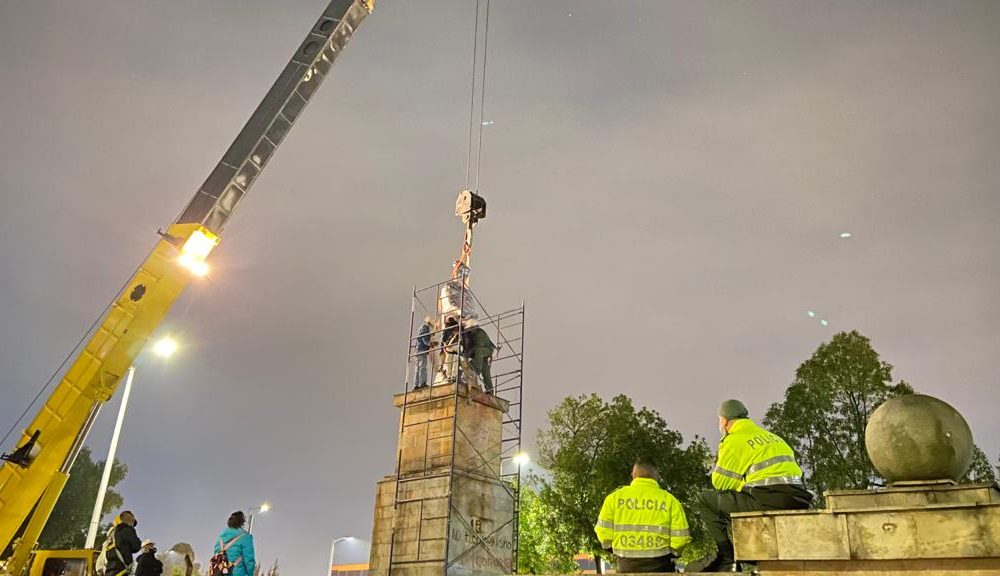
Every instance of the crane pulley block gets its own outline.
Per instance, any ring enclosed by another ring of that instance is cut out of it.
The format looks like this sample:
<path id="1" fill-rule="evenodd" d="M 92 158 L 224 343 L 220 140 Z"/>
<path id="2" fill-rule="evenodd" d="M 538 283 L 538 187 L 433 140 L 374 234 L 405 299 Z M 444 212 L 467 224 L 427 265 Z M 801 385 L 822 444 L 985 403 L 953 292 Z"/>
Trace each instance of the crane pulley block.
<path id="1" fill-rule="evenodd" d="M 481 196 L 468 190 L 463 190 L 458 196 L 456 202 L 455 215 L 461 217 L 463 223 L 471 226 L 475 224 L 486 216 L 486 200 Z"/>

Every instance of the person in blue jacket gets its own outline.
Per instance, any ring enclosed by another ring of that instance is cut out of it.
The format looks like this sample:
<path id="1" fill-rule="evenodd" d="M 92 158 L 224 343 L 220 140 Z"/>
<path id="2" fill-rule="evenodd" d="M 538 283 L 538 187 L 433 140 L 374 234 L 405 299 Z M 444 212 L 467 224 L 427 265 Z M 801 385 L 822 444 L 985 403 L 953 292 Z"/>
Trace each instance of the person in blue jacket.
<path id="1" fill-rule="evenodd" d="M 227 522 L 227 528 L 222 531 L 213 551 L 217 554 L 225 548 L 227 558 L 233 565 L 232 576 L 254 576 L 256 566 L 253 536 L 243 528 L 246 523 L 246 519 L 243 511 L 238 511 L 231 514 Z"/>

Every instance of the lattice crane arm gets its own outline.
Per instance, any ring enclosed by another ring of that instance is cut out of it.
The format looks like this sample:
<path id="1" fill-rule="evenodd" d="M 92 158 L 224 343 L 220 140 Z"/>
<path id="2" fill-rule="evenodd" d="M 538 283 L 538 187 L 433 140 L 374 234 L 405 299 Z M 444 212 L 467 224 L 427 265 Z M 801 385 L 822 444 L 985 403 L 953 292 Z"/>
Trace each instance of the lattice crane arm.
<path id="1" fill-rule="evenodd" d="M 10 574 L 20 574 L 68 477 L 69 472 L 101 405 L 112 397 L 122 376 L 193 276 L 202 275 L 207 271 L 206 258 L 218 242 L 225 224 L 295 122 L 362 20 L 373 10 L 373 0 L 332 0 L 220 161 L 176 221 L 170 225 L 152 251 L 113 302 L 97 328 L 39 410 L 0 469 L 0 553 L 21 538 L 4 568 Z"/>

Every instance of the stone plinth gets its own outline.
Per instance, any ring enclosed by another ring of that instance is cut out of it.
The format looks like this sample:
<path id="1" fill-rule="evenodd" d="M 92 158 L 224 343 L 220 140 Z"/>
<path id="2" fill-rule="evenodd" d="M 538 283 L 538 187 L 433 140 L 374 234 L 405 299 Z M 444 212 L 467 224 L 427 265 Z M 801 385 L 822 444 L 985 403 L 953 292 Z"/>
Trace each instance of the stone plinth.
<path id="1" fill-rule="evenodd" d="M 995 486 L 957 486 L 940 482 L 875 490 L 831 492 L 827 494 L 828 507 L 823 510 L 783 511 L 733 514 L 734 543 L 738 560 L 756 562 L 762 574 L 772 575 L 789 574 L 849 574 L 857 576 L 865 574 L 1000 574 L 1000 493 Z"/>
<path id="2" fill-rule="evenodd" d="M 508 574 L 512 573 L 513 509 L 514 501 L 508 488 L 500 479 L 503 416 L 508 407 L 507 402 L 461 384 L 432 387 L 395 396 L 395 405 L 401 409 L 397 474 L 378 481 L 369 572 L 373 576 L 386 576 L 391 571 L 393 576 L 438 576 L 451 575 Z"/>
<path id="3" fill-rule="evenodd" d="M 918 507 L 941 504 L 977 504 L 1000 503 L 1000 489 L 991 485 L 960 485 L 947 481 L 931 483 L 924 483 L 908 485 L 901 483 L 889 488 L 874 490 L 854 490 L 832 491 L 825 494 L 827 510 L 842 510 L 893 507 Z"/>
<path id="4" fill-rule="evenodd" d="M 402 430 L 398 473 L 405 478 L 412 474 L 422 474 L 451 466 L 453 440 L 457 448 L 454 459 L 455 467 L 462 470 L 490 474 L 485 465 L 499 475 L 502 431 L 502 414 L 507 411 L 507 402 L 463 385 L 431 386 L 433 387 L 394 396 L 395 407 L 404 408 L 400 424 Z M 458 412 L 456 421 L 456 387 L 458 396 Z"/>

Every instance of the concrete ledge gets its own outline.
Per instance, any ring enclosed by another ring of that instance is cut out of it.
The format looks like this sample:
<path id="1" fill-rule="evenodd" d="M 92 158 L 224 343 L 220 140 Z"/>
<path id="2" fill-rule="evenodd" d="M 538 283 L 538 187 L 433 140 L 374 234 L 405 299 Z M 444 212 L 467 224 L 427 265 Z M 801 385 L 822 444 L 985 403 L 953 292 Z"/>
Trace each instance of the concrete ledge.
<path id="1" fill-rule="evenodd" d="M 948 482 L 934 483 L 902 483 L 885 488 L 873 490 L 854 490 L 830 491 L 825 494 L 827 510 L 893 507 L 903 506 L 910 507 L 939 504 L 962 504 L 995 503 L 1000 502 L 1000 490 L 994 485 L 958 485 Z"/>
<path id="2" fill-rule="evenodd" d="M 1000 503 L 944 504 L 915 507 L 898 506 L 881 508 L 807 511 L 777 511 L 733 514 L 734 545 L 738 559 L 749 561 L 833 561 L 949 559 L 1000 559 Z"/>
<path id="3" fill-rule="evenodd" d="M 484 392 L 475 387 L 471 388 L 465 384 L 447 384 L 448 385 L 427 386 L 429 387 L 393 395 L 395 407 L 402 408 L 405 400 L 407 408 L 416 405 L 452 397 L 456 394 L 463 398 L 496 408 L 504 412 L 508 410 L 509 402 L 500 398 Z"/>
<path id="4" fill-rule="evenodd" d="M 1000 559 L 992 558 L 971 559 L 965 558 L 954 558 L 950 559 L 920 560 L 885 560 L 881 561 L 867 560 L 833 561 L 765 561 L 757 564 L 761 576 L 806 576 L 813 574 L 820 576 L 949 576 L 995 576 L 1000 573 Z"/>

